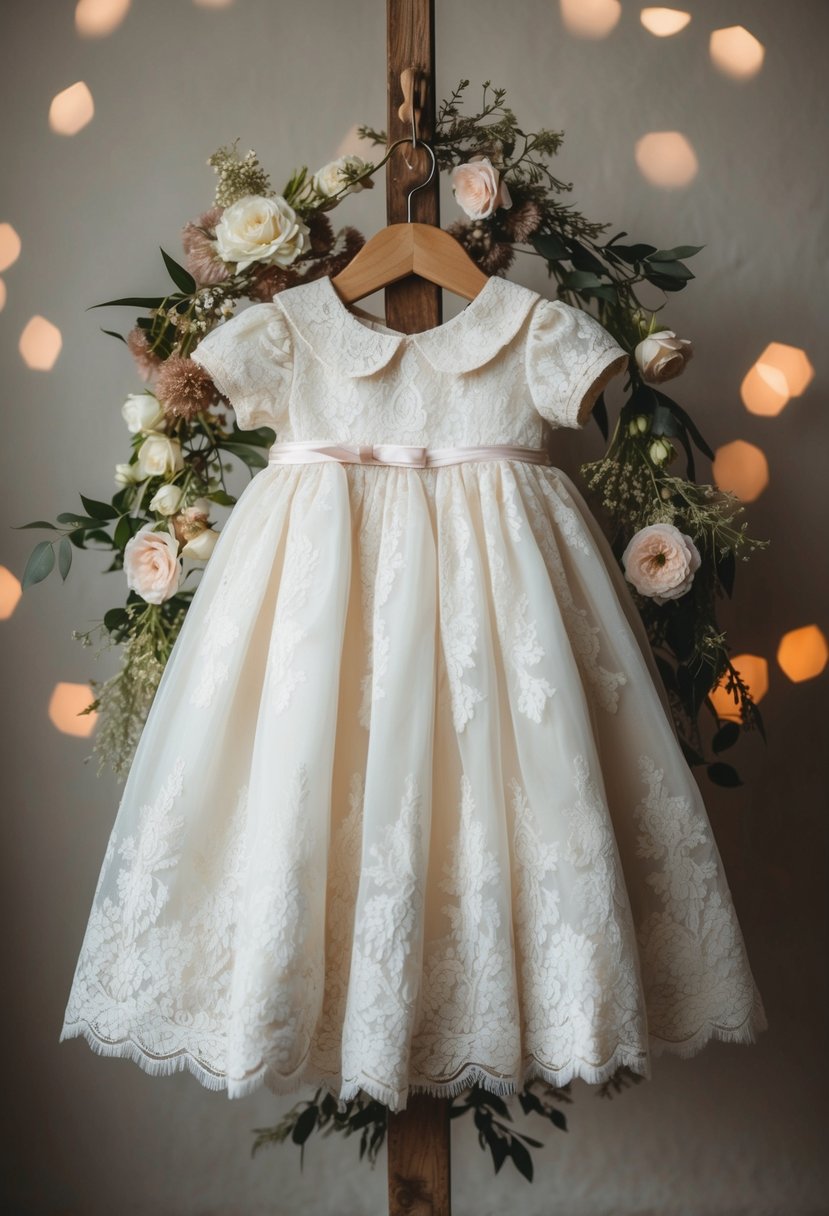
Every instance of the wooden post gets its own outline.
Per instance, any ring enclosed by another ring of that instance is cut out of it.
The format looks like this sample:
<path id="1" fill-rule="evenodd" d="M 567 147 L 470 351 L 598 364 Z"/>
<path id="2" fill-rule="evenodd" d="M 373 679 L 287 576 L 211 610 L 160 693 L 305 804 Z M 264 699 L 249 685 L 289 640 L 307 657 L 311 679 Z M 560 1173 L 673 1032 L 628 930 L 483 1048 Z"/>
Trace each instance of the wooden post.
<path id="1" fill-rule="evenodd" d="M 450 1169 L 450 1100 L 410 1093 L 406 1109 L 388 1116 L 388 1187 L 390 1216 L 451 1216 Z M 398 110 L 402 102 L 401 75 L 406 68 L 415 68 L 426 89 L 415 93 L 415 101 L 420 103 L 418 137 L 431 141 L 435 120 L 434 27 L 434 0 L 387 0 L 387 50 L 388 142 L 411 135 L 411 123 L 399 117 Z M 442 323 L 442 301 L 439 287 L 412 275 L 385 288 L 386 324 L 405 333 L 415 333 Z M 407 193 L 428 177 L 432 162 L 426 150 L 401 144 L 387 163 L 387 223 L 407 221 Z M 411 220 L 439 225 L 438 172 L 429 184 L 412 196 Z"/>

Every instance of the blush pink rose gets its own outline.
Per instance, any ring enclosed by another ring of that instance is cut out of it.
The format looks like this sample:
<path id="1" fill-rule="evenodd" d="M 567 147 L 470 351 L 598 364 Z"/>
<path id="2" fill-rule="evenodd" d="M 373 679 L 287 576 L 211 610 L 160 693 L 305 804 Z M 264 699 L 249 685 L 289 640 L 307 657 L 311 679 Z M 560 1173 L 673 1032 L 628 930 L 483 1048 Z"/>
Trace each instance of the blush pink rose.
<path id="1" fill-rule="evenodd" d="M 646 596 L 661 604 L 684 595 L 691 587 L 694 575 L 701 562 L 700 554 L 691 537 L 679 531 L 674 525 L 663 523 L 646 526 L 633 535 L 622 555 L 625 576 L 642 596 Z"/>
<path id="2" fill-rule="evenodd" d="M 479 155 L 471 158 L 469 162 L 456 166 L 451 173 L 450 178 L 456 201 L 471 219 L 481 219 L 489 217 L 498 207 L 511 208 L 512 202 L 508 188 L 488 157 Z"/>
<path id="3" fill-rule="evenodd" d="M 154 531 L 154 524 L 146 524 L 126 544 L 124 554 L 124 567 L 128 586 L 149 603 L 159 604 L 170 598 L 178 589 L 181 572 L 181 564 L 178 558 L 178 542 L 172 531 Z"/>

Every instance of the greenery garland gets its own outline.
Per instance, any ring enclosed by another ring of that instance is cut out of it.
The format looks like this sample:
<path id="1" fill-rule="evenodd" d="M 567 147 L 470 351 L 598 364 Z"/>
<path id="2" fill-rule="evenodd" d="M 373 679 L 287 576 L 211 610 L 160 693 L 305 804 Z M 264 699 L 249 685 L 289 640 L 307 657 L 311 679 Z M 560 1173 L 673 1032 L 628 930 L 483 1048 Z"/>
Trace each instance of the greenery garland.
<path id="1" fill-rule="evenodd" d="M 607 515 L 612 548 L 630 581 L 667 691 L 686 758 L 721 786 L 741 784 L 736 768 L 716 758 L 747 730 L 764 728 L 749 689 L 731 662 L 725 634 L 716 623 L 716 598 L 732 595 L 737 561 L 768 542 L 748 538 L 737 497 L 695 480 L 694 447 L 711 459 L 714 454 L 691 417 L 660 385 L 679 375 L 692 352 L 691 343 L 655 326 L 656 312 L 641 304 L 636 289 L 644 282 L 668 294 L 683 290 L 694 276 L 684 262 L 703 247 L 624 243 L 625 231 L 604 240 L 607 224 L 594 224 L 560 198 L 573 188 L 555 177 L 549 163 L 562 145 L 563 131 L 524 132 L 506 101 L 505 90 L 484 82 L 478 111 L 461 113 L 469 80 L 463 80 L 438 110 L 433 146 L 439 170 L 448 172 L 465 217 L 447 227 L 487 274 L 505 273 L 519 253 L 543 259 L 559 298 L 576 307 L 595 305 L 598 320 L 630 354 L 628 392 L 603 457 L 579 468 Z M 207 161 L 218 174 L 213 207 L 182 230 L 185 266 L 161 249 L 173 288 L 162 296 L 117 298 L 92 307 L 124 306 L 141 312 L 129 334 L 102 331 L 127 344 L 147 388 L 130 396 L 120 409 L 132 436 L 130 459 L 116 467 L 117 492 L 109 499 L 80 494 L 83 510 L 21 525 L 55 533 L 35 546 L 24 570 L 23 589 L 45 579 L 56 566 L 65 581 L 76 549 L 102 549 L 112 556 L 105 572 L 124 571 L 129 594 L 92 629 L 72 633 L 84 645 L 121 646 L 121 669 L 107 681 L 90 681 L 96 697 L 83 712 L 99 714 L 92 752 L 122 780 L 127 774 L 160 678 L 195 591 L 191 580 L 208 559 L 217 535 L 210 514 L 237 501 L 226 481 L 238 460 L 252 475 L 264 466 L 276 433 L 267 426 L 242 432 L 228 413 L 229 403 L 190 355 L 204 335 L 235 311 L 238 300 L 266 301 L 297 283 L 339 273 L 364 243 L 364 235 L 350 225 L 335 232 L 327 216 L 347 195 L 366 188 L 394 150 L 385 133 L 363 125 L 360 137 L 387 150 L 376 163 L 345 156 L 312 174 L 301 166 L 277 195 L 255 153 L 222 146 Z M 313 1130 L 360 1133 L 360 1155 L 375 1159 L 385 1135 L 386 1107 L 359 1097 L 338 1112 L 336 1100 L 319 1092 L 271 1129 L 259 1129 L 255 1146 L 288 1139 L 302 1146 Z M 475 1086 L 452 1102 L 453 1117 L 472 1111 L 482 1146 L 491 1150 L 496 1171 L 507 1157 L 531 1179 L 531 1138 L 511 1130 L 507 1103 Z M 570 1094 L 534 1080 L 517 1096 L 522 1109 L 566 1128 L 560 1105 Z M 710 694 L 721 683 L 733 698 L 738 721 L 721 719 Z M 703 708 L 713 719 L 712 755 L 707 755 L 698 718 Z M 610 433 L 603 394 L 591 413 L 605 440 Z M 623 1069 L 599 1093 L 608 1094 L 639 1078 Z M 670 471 L 683 449 L 686 476 Z M 631 574 L 639 550 L 646 560 Z M 641 572 L 655 571 L 651 585 Z"/>

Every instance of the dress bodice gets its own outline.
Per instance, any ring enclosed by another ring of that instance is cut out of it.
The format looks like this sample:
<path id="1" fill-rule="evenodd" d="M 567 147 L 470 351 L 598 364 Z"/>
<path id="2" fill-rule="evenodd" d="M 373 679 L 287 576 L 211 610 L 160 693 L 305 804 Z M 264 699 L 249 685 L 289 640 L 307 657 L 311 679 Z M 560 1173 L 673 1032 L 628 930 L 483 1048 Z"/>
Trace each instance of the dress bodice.
<path id="1" fill-rule="evenodd" d="M 192 358 L 206 369 L 234 407 L 240 428 L 272 426 L 280 441 L 294 440 L 451 446 L 503 444 L 542 446 L 549 428 L 583 426 L 603 385 L 626 366 L 626 353 L 590 314 L 494 275 L 470 303 L 444 324 L 413 335 L 398 333 L 364 310 L 344 304 L 328 276 L 282 291 L 270 302 L 252 305 L 205 336 Z"/>

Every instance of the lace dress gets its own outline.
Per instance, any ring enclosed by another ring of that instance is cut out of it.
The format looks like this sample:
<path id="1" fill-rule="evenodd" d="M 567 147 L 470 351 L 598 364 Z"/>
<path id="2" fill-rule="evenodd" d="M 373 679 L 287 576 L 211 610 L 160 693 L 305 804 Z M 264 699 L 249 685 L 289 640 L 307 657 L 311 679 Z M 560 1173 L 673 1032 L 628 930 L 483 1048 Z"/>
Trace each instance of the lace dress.
<path id="1" fill-rule="evenodd" d="M 572 480 L 551 463 L 558 429 L 583 427 L 602 386 L 626 367 L 625 353 L 592 316 L 495 276 L 459 314 L 436 328 L 406 336 L 341 300 L 328 277 L 302 284 L 246 309 L 205 337 L 194 356 L 232 403 L 241 429 L 270 425 L 278 437 L 269 461 L 247 484 L 224 525 L 166 666 L 121 798 L 74 976 L 61 1037 L 84 1036 L 97 1052 L 130 1058 L 154 1075 L 187 1068 L 205 1085 L 240 1097 L 264 1083 L 280 1093 L 320 1083 L 343 1102 L 363 1091 L 397 1111 L 414 1090 L 449 1096 L 474 1083 L 507 1095 L 530 1079 L 603 1081 L 622 1065 L 649 1076 L 652 1055 L 666 1049 L 688 1056 L 712 1039 L 748 1043 L 767 1025 L 706 808 L 681 749 L 640 616 L 606 538 Z"/>

